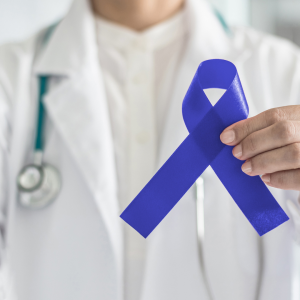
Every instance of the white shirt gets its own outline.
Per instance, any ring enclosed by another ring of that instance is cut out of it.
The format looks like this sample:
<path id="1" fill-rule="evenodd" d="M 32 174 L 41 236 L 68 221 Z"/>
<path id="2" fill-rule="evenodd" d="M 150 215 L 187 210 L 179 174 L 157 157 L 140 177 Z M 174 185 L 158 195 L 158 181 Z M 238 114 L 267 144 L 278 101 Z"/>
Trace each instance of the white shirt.
<path id="1" fill-rule="evenodd" d="M 100 63 L 103 74 L 111 122 L 118 180 L 118 194 L 122 212 L 155 173 L 157 166 L 157 151 L 171 94 L 173 81 L 183 50 L 186 37 L 186 30 L 185 13 L 182 11 L 171 18 L 142 32 L 137 32 L 97 17 L 97 29 Z M 146 256 L 146 240 L 125 223 L 124 233 L 125 241 L 125 264 L 124 268 L 125 300 L 135 300 L 139 299 L 143 278 L 144 263 Z"/>

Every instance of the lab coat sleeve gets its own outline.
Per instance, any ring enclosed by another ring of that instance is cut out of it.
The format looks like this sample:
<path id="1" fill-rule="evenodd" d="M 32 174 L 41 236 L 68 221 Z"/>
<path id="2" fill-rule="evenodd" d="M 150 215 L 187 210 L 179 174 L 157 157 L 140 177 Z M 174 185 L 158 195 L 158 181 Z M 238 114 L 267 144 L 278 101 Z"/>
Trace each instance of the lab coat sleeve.
<path id="1" fill-rule="evenodd" d="M 0 299 L 15 300 L 16 298 L 14 294 L 13 282 L 8 262 L 9 252 L 8 254 L 7 235 L 10 211 L 9 196 L 9 163 L 10 147 L 11 125 L 11 101 L 14 88 L 12 84 L 15 74 L 18 73 L 17 69 L 13 72 L 13 66 L 16 62 L 15 55 L 11 55 L 11 52 L 8 46 L 1 46 L 0 49 Z"/>
<path id="2" fill-rule="evenodd" d="M 8 112 L 7 106 L 5 102 L 5 93 L 2 87 L 0 85 L 0 263 L 2 263 L 3 253 L 5 246 L 6 228 L 8 208 L 8 184 L 7 180 L 8 176 L 8 154 L 9 124 L 7 116 Z"/>

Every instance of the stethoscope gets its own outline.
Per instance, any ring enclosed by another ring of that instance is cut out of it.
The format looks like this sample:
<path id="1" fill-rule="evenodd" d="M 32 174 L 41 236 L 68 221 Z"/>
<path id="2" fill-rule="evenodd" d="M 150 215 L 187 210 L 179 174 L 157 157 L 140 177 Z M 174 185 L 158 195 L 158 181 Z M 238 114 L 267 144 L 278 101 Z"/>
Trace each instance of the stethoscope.
<path id="1" fill-rule="evenodd" d="M 37 209 L 42 208 L 50 204 L 57 196 L 61 187 L 61 178 L 57 169 L 51 165 L 43 162 L 43 133 L 45 110 L 44 112 L 43 98 L 47 90 L 48 80 L 48 76 L 39 76 L 39 86 L 37 128 L 34 151 L 34 156 L 33 163 L 27 165 L 22 168 L 17 177 L 18 197 L 18 202 L 22 207 L 30 209 Z"/>
<path id="2" fill-rule="evenodd" d="M 195 194 L 196 202 L 196 219 L 197 235 L 198 249 L 199 259 L 202 270 L 203 279 L 205 284 L 209 299 L 213 299 L 212 298 L 210 290 L 206 276 L 205 266 L 204 259 L 204 240 L 205 236 L 204 211 L 204 180 L 202 176 L 201 176 L 196 180 L 195 185 L 195 190 L 196 196 Z"/>

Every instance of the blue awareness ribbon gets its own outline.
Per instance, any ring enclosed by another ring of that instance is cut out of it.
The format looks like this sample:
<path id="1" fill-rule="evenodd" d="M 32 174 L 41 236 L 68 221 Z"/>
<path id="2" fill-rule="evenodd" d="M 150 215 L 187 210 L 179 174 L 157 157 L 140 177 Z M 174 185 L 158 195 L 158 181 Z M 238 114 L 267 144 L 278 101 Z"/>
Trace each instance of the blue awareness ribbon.
<path id="1" fill-rule="evenodd" d="M 233 63 L 225 60 L 215 59 L 202 62 L 199 66 L 183 101 L 182 108 L 183 118 L 189 134 L 186 138 L 158 171 L 123 212 L 120 217 L 142 235 L 145 239 L 171 210 L 206 169 L 210 165 L 233 199 L 257 232 L 261 236 L 290 219 L 286 214 L 269 191 L 259 176 L 251 177 L 242 172 L 241 167 L 243 163 L 232 155 L 232 147 L 223 144 L 220 140 L 220 135 L 224 129 L 234 123 L 247 118 L 249 111 L 248 106 L 236 68 Z M 213 107 L 202 89 L 218 88 L 227 90 Z"/>

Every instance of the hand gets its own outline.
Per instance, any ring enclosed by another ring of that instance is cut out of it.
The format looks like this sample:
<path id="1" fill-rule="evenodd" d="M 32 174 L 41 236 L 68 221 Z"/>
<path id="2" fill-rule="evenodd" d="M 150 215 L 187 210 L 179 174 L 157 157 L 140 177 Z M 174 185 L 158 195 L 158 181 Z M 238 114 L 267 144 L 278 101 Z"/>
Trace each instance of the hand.
<path id="1" fill-rule="evenodd" d="M 270 109 L 256 116 L 236 123 L 230 126 L 223 131 L 220 138 L 223 143 L 229 145 L 234 146 L 232 153 L 238 160 L 247 160 L 242 166 L 242 171 L 250 176 L 263 175 L 262 179 L 268 186 L 289 190 L 300 190 L 300 105 L 296 105 Z"/>

